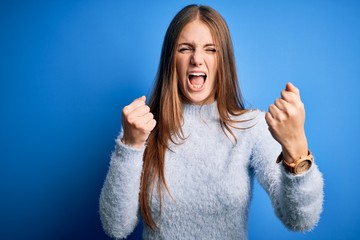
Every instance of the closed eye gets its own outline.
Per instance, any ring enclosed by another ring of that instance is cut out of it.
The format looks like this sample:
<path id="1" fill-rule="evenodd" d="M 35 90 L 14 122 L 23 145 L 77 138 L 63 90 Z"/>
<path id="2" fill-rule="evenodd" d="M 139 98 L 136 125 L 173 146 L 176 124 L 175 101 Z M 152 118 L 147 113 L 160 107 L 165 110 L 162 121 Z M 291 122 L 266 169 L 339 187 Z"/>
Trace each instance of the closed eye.
<path id="1" fill-rule="evenodd" d="M 188 47 L 182 47 L 177 50 L 181 53 L 188 53 L 192 51 L 192 48 Z"/>
<path id="2" fill-rule="evenodd" d="M 206 49 L 205 50 L 205 51 L 214 53 L 218 51 L 217 50 L 216 48 L 208 48 Z"/>

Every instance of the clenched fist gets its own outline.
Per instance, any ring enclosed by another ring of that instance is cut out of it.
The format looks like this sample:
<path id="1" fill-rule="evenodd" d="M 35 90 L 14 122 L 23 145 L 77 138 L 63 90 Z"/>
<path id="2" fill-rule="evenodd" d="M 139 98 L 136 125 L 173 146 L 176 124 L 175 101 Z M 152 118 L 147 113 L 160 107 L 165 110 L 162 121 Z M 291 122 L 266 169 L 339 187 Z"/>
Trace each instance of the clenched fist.
<path id="1" fill-rule="evenodd" d="M 275 140 L 277 140 L 282 146 L 284 159 L 290 163 L 292 162 L 301 156 L 308 154 L 308 146 L 304 128 L 305 118 L 305 109 L 300 97 L 299 89 L 290 83 L 287 83 L 285 89 L 281 93 L 281 98 L 276 99 L 274 103 L 269 106 L 269 110 L 265 116 L 270 131 Z"/>
<path id="2" fill-rule="evenodd" d="M 149 105 L 148 107 L 145 102 L 147 97 L 143 96 L 136 99 L 130 104 L 124 107 L 122 111 L 122 124 L 124 133 L 123 135 L 122 142 L 127 145 L 137 148 L 140 148 L 144 146 L 147 140 L 150 133 L 156 125 L 156 121 L 153 115 L 150 111 Z"/>

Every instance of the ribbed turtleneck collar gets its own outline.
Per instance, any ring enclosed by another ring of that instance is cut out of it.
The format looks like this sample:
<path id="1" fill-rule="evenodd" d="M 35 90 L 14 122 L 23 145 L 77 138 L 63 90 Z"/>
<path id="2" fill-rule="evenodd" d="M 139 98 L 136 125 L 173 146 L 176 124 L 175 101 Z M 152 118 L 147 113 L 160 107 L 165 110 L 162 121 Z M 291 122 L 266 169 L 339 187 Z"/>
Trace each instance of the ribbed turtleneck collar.
<path id="1" fill-rule="evenodd" d="M 217 101 L 215 101 L 212 103 L 203 105 L 189 104 L 183 104 L 183 115 L 189 117 L 199 117 L 209 119 L 218 119 L 219 115 L 217 105 Z"/>

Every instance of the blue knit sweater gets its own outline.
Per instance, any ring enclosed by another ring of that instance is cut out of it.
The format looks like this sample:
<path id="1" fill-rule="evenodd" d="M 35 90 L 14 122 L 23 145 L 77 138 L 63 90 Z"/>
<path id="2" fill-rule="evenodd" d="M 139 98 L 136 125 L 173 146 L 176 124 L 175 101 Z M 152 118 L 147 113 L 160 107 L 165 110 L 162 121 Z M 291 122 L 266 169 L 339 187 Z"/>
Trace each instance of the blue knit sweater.
<path id="1" fill-rule="evenodd" d="M 165 176 L 171 196 L 165 191 L 160 217 L 156 217 L 160 211 L 158 197 L 155 192 L 152 202 L 152 212 L 159 230 L 153 231 L 145 225 L 143 233 L 144 239 L 247 239 L 248 211 L 252 193 L 252 186 L 255 177 L 271 198 L 272 204 L 276 214 L 286 227 L 292 230 L 303 231 L 312 229 L 319 220 L 322 209 L 323 195 L 323 182 L 321 174 L 315 164 L 304 174 L 295 176 L 287 173 L 281 165 L 274 163 L 281 150 L 281 146 L 272 138 L 264 118 L 264 113 L 259 111 L 250 111 L 240 116 L 235 118 L 239 120 L 250 120 L 235 124 L 242 129 L 232 129 L 237 139 L 236 144 L 231 136 L 227 137 L 222 130 L 220 125 L 216 102 L 205 106 L 191 105 L 183 105 L 183 124 L 182 129 L 186 137 L 184 141 L 177 139 L 181 144 L 170 144 L 171 151 L 167 151 L 165 157 Z M 129 235 L 137 225 L 140 216 L 139 211 L 139 193 L 144 149 L 135 149 L 122 144 L 120 135 L 116 142 L 115 150 L 112 155 L 108 173 L 100 197 L 100 215 L 104 230 L 112 237 L 120 239 Z"/>

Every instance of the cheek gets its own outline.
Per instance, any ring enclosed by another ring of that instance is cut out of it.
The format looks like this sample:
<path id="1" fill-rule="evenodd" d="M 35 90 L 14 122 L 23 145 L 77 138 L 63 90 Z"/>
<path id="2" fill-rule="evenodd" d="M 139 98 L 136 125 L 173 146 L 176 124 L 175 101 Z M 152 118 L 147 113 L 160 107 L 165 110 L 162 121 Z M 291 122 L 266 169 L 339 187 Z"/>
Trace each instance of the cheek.
<path id="1" fill-rule="evenodd" d="M 210 70 L 212 77 L 213 78 L 215 79 L 217 75 L 217 69 L 218 71 L 217 66 L 217 62 L 214 60 L 213 60 L 210 65 L 209 68 L 210 66 Z"/>
<path id="2" fill-rule="evenodd" d="M 213 66 L 214 72 L 216 72 L 218 67 L 218 62 L 217 57 L 214 57 L 213 60 L 213 64 L 212 62 Z"/>
<path id="3" fill-rule="evenodd" d="M 210 69 L 207 69 L 213 73 L 215 73 L 217 70 L 217 58 L 214 56 L 212 56 L 208 58 L 207 61 L 207 67 Z"/>

